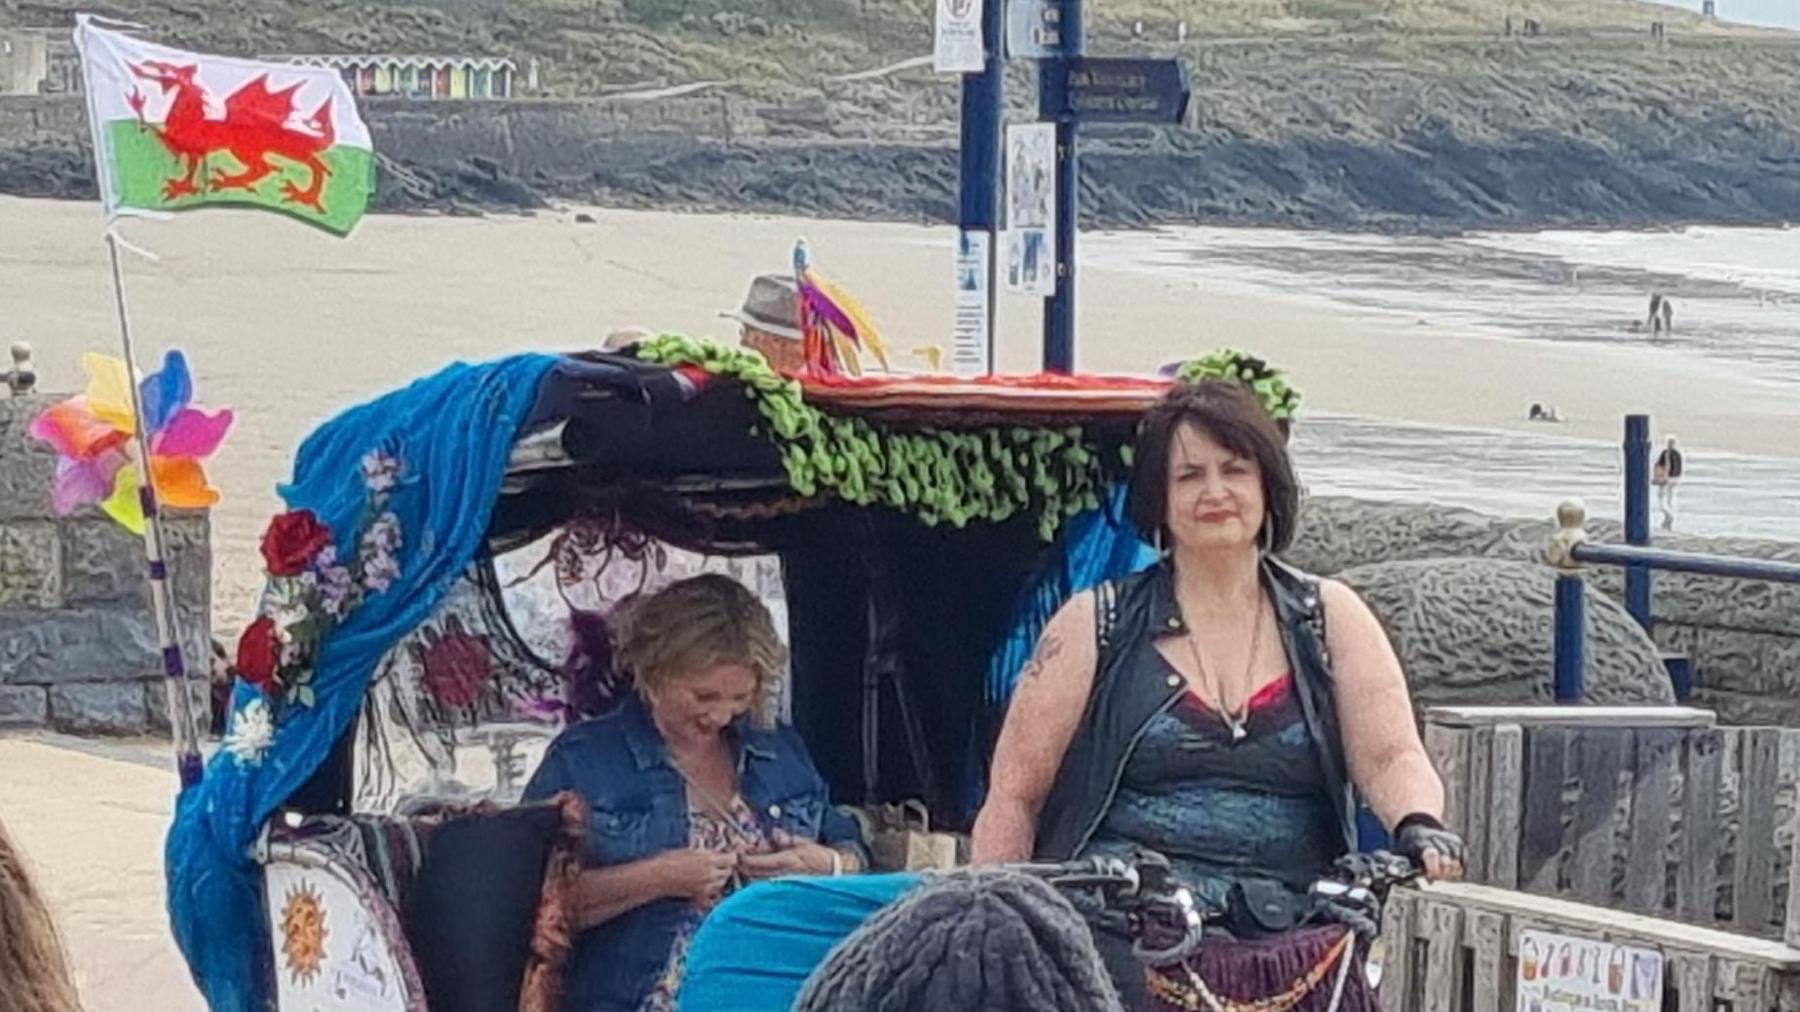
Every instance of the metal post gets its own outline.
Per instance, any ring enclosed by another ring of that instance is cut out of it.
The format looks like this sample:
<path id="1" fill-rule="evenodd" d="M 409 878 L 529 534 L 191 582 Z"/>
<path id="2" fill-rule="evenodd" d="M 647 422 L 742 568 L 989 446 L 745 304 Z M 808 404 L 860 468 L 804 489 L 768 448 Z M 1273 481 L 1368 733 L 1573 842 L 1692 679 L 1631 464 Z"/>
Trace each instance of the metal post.
<path id="1" fill-rule="evenodd" d="M 115 301 L 134 420 L 140 483 L 138 494 L 145 521 L 144 541 L 153 617 L 157 629 L 179 780 L 183 791 L 200 783 L 203 773 L 202 757 L 178 630 L 176 605 L 171 588 L 167 563 L 167 541 L 150 466 L 152 456 L 139 384 L 135 377 L 135 352 L 119 257 L 120 239 L 110 226 L 105 236 L 115 296 Z"/>
<path id="2" fill-rule="evenodd" d="M 1584 654 L 1585 584 L 1581 574 L 1564 572 L 1556 576 L 1555 607 L 1554 699 L 1558 703 L 1580 703 L 1584 693 Z"/>
<path id="3" fill-rule="evenodd" d="M 8 390 L 13 397 L 21 397 L 33 392 L 36 380 L 36 376 L 31 359 L 32 351 L 30 345 L 22 341 L 14 343 L 11 347 L 11 357 L 15 368 L 0 373 L 0 386 Z"/>
<path id="4" fill-rule="evenodd" d="M 1079 161 L 1077 155 L 1077 124 L 1069 98 L 1071 73 L 1084 50 L 1082 0 L 1062 0 L 1060 26 L 1061 58 L 1043 61 L 1040 70 L 1040 119 L 1056 122 L 1056 141 L 1055 254 L 1056 292 L 1045 301 L 1043 368 L 1049 372 L 1068 373 L 1074 370 L 1074 333 L 1076 313 L 1076 269 L 1079 191 Z"/>
<path id="5" fill-rule="evenodd" d="M 1585 508 L 1578 500 L 1569 500 L 1560 505 L 1557 512 L 1558 529 L 1549 546 L 1548 560 L 1558 571 L 1555 587 L 1554 625 L 1554 667 L 1553 696 L 1556 703 L 1580 703 L 1584 694 L 1585 585 L 1580 564 L 1574 557 L 1574 549 L 1584 541 Z"/>
<path id="6" fill-rule="evenodd" d="M 1669 674 L 1674 694 L 1677 702 L 1684 703 L 1692 699 L 1694 686 L 1692 658 L 1677 655 L 1665 657 L 1665 666 Z"/>
<path id="7" fill-rule="evenodd" d="M 1649 462 L 1650 443 L 1648 415 L 1634 414 L 1626 416 L 1623 448 L 1625 459 L 1624 475 L 1625 539 L 1628 544 L 1642 548 L 1650 543 Z M 1625 602 L 1627 610 L 1642 627 L 1649 631 L 1653 622 L 1651 611 L 1651 571 L 1647 565 L 1635 564 L 1625 568 Z"/>
<path id="8" fill-rule="evenodd" d="M 1004 98 L 1004 0 L 986 0 L 983 6 L 984 70 L 978 74 L 964 74 L 961 87 L 960 190 L 959 226 L 963 231 L 984 232 L 988 236 L 986 272 L 987 305 L 986 309 L 987 369 L 992 372 L 997 361 L 995 347 L 997 224 L 997 197 Z"/>

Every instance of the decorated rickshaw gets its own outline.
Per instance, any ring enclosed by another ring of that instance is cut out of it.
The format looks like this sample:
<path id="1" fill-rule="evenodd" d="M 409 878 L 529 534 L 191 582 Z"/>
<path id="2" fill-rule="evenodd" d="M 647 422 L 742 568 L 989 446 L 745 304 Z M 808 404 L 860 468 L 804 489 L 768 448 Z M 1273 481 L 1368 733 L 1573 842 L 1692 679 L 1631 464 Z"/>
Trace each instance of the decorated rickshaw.
<path id="1" fill-rule="evenodd" d="M 727 568 L 785 614 L 791 659 L 780 705 L 808 744 L 836 799 L 877 812 L 901 804 L 950 832 L 969 825 L 1002 706 L 1043 622 L 1072 591 L 1146 566 L 1154 557 L 1122 517 L 1122 485 L 1138 416 L 1177 380 L 1080 376 L 851 375 L 862 350 L 880 351 L 867 320 L 797 272 L 799 367 L 777 373 L 765 352 L 662 334 L 612 351 L 517 356 L 479 365 L 458 364 L 333 418 L 305 441 L 261 547 L 269 578 L 258 614 L 237 645 L 229 727 L 201 782 L 183 792 L 166 852 L 174 934 L 213 1008 L 556 1009 L 572 931 L 562 904 L 584 831 L 579 801 L 514 804 L 534 750 L 561 726 L 604 711 L 626 690 L 608 663 L 605 618 L 620 599 L 691 568 Z M 1184 370 L 1246 381 L 1284 423 L 1298 401 L 1277 372 L 1249 356 L 1220 352 Z M 1111 868 L 1101 880 L 1140 883 L 1136 870 Z"/>

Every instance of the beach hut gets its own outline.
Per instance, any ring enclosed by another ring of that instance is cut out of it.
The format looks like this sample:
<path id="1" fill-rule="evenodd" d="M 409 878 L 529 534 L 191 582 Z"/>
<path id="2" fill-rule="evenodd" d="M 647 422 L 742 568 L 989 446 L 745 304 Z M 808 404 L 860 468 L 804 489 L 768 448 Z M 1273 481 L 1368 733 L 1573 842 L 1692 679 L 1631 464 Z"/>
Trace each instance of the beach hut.
<path id="1" fill-rule="evenodd" d="M 333 55 L 287 55 L 262 57 L 305 66 L 328 67 L 337 71 L 355 94 L 368 96 L 398 95 L 421 98 L 504 98 L 510 96 L 515 69 L 512 61 L 501 57 L 374 54 L 337 54 Z"/>

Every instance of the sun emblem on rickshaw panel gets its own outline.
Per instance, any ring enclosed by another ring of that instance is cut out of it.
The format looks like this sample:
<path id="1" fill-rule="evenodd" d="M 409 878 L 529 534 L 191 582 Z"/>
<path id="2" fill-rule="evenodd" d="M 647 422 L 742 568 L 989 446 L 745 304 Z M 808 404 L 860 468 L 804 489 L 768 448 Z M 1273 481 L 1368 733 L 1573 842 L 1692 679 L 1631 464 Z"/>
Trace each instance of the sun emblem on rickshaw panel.
<path id="1" fill-rule="evenodd" d="M 325 913 L 318 893 L 308 885 L 300 884 L 291 889 L 286 896 L 281 916 L 282 948 L 288 971 L 295 984 L 310 984 L 320 971 L 324 960 L 326 934 Z"/>

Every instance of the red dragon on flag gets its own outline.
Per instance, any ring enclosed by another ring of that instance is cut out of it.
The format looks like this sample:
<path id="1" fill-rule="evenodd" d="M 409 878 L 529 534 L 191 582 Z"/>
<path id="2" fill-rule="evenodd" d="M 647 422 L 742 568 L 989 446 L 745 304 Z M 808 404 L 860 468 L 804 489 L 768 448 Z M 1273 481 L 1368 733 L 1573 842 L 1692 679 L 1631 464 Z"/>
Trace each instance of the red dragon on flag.
<path id="1" fill-rule="evenodd" d="M 76 33 L 97 157 L 97 173 L 109 215 L 139 211 L 177 211 L 212 205 L 249 206 L 279 211 L 339 234 L 348 234 L 366 210 L 374 185 L 375 158 L 370 135 L 344 77 L 329 67 L 200 54 L 162 46 L 84 16 L 79 18 Z"/>
<path id="2" fill-rule="evenodd" d="M 196 78 L 198 66 L 149 61 L 131 65 L 132 72 L 175 96 L 161 124 L 151 124 L 142 118 L 146 97 L 135 88 L 128 101 L 141 120 L 185 166 L 184 175 L 165 181 L 164 198 L 170 200 L 199 192 L 194 177 L 209 154 L 226 151 L 244 167 L 234 174 L 215 169 L 208 183 L 210 191 L 251 190 L 276 169 L 267 159 L 275 155 L 303 166 L 312 174 L 306 188 L 285 180 L 280 190 L 285 200 L 322 211 L 321 197 L 330 169 L 318 158 L 336 140 L 328 97 L 298 129 L 289 126 L 300 81 L 279 90 L 270 90 L 268 75 L 260 75 L 224 98 L 222 120 L 207 117 L 208 95 Z"/>

